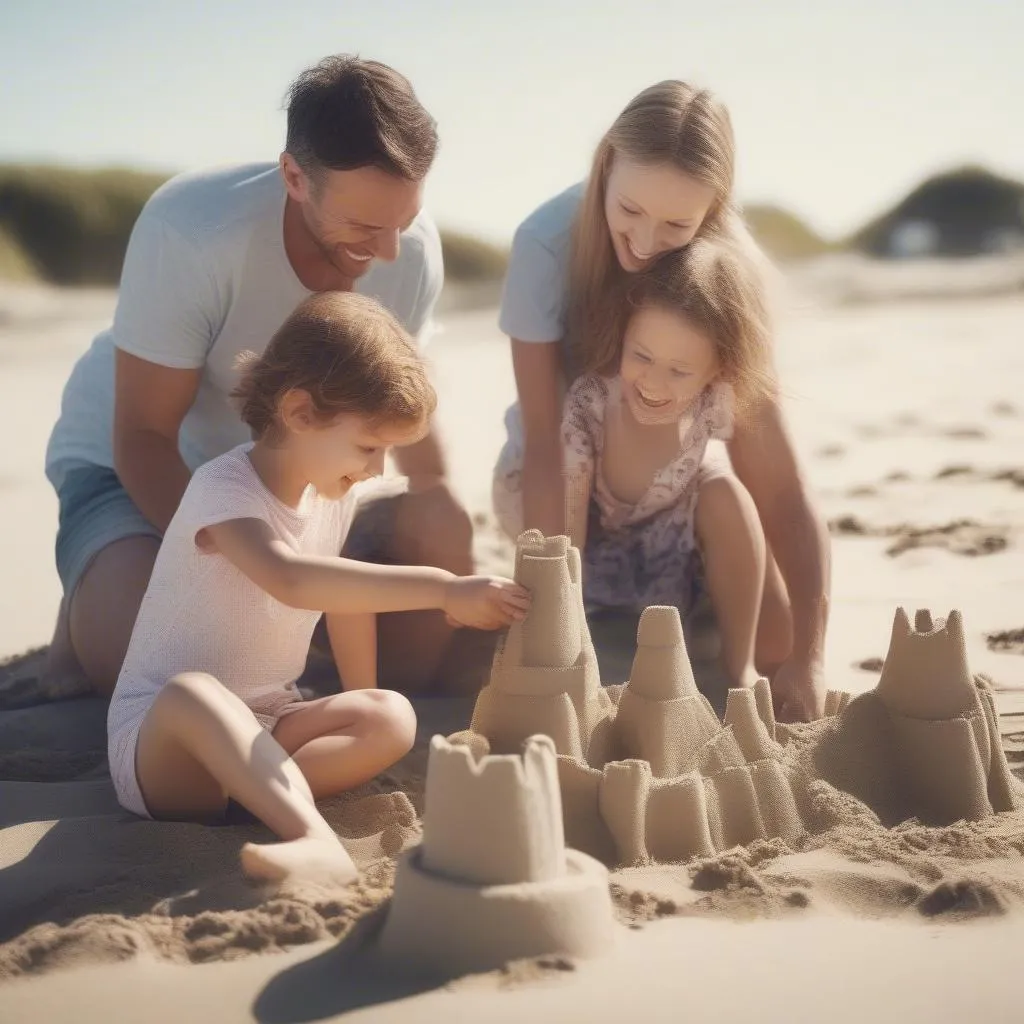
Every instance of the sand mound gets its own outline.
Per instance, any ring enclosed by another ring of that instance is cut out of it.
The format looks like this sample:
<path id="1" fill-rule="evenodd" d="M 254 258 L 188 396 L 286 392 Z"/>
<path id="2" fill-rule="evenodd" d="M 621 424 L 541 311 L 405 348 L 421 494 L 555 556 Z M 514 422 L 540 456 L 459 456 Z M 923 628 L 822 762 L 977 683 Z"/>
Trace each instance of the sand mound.
<path id="1" fill-rule="evenodd" d="M 331 889 L 306 882 L 277 887 L 249 883 L 238 870 L 239 847 L 246 841 L 268 841 L 269 833 L 260 824 L 215 826 L 144 821 L 124 814 L 27 823 L 0 829 L 0 940 L 14 939 L 0 948 L 0 979 L 62 966 L 129 959 L 144 953 L 175 961 L 196 962 L 230 959 L 346 934 L 359 918 L 383 902 L 390 893 L 396 856 L 419 838 L 416 810 L 403 792 L 346 795 L 323 803 L 322 809 L 362 872 L 358 883 L 346 889 Z M 19 931 L 40 920 L 46 921 L 15 938 Z"/>

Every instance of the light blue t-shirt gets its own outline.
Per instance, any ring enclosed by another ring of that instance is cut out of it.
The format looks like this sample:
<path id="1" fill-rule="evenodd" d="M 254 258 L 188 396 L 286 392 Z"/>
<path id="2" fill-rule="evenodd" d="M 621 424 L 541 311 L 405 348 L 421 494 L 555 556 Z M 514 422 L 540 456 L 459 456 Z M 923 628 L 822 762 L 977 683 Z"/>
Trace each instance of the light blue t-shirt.
<path id="1" fill-rule="evenodd" d="M 585 181 L 574 185 L 543 203 L 522 222 L 514 235 L 499 313 L 499 328 L 511 338 L 525 343 L 557 343 L 560 347 L 564 365 L 567 356 L 566 325 L 569 284 L 568 279 L 572 226 L 586 187 Z M 519 450 L 522 440 L 522 427 L 518 401 L 507 410 L 505 420 L 508 437 L 507 448 Z M 504 457 L 517 457 L 506 450 Z"/>
<path id="2" fill-rule="evenodd" d="M 60 416 L 52 432 L 46 454 L 46 475 L 57 489 L 70 469 L 84 465 L 113 466 L 114 356 L 116 348 L 164 367 L 203 369 L 197 396 L 182 424 L 178 448 L 191 470 L 251 438 L 229 397 L 237 381 L 236 359 L 243 350 L 261 352 L 277 329 L 309 292 L 297 277 L 284 249 L 283 222 L 286 194 L 277 164 L 259 164 L 181 175 L 162 186 L 147 202 L 133 229 L 125 259 L 113 325 L 99 334 L 74 368 L 63 392 Z M 422 212 L 402 238 L 395 262 L 375 261 L 356 285 L 357 292 L 377 298 L 422 345 L 444 279 L 439 233 L 428 215 Z"/>
<path id="3" fill-rule="evenodd" d="M 503 333 L 516 340 L 537 343 L 564 342 L 568 293 L 568 275 L 572 224 L 585 190 L 584 182 L 574 185 L 542 204 L 521 223 L 514 236 L 499 314 L 499 325 Z"/>

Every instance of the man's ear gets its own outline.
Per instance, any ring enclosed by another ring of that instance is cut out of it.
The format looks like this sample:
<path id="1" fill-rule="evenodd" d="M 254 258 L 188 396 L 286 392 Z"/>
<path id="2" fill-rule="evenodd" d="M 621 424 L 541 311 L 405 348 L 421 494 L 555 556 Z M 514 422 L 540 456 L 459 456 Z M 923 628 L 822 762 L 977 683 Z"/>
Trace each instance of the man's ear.
<path id="1" fill-rule="evenodd" d="M 281 152 L 279 160 L 279 166 L 289 197 L 298 202 L 303 203 L 309 199 L 310 191 L 310 185 L 308 177 L 291 154 L 287 152 Z"/>

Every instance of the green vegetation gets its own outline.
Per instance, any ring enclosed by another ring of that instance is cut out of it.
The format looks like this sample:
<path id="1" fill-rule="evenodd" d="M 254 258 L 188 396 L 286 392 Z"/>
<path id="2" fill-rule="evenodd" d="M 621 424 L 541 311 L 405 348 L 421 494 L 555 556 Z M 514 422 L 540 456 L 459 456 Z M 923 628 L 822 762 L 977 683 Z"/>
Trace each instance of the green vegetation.
<path id="1" fill-rule="evenodd" d="M 165 175 L 117 169 L 90 171 L 48 166 L 0 165 L 0 280 L 41 280 L 60 285 L 116 285 L 132 225 L 148 197 L 166 179 Z M 751 205 L 743 213 L 754 235 L 773 258 L 781 262 L 810 258 L 834 249 L 853 249 L 881 257 L 896 253 L 898 229 L 908 224 L 925 224 L 934 236 L 934 255 L 968 255 L 1000 248 L 1024 237 L 1024 183 L 1001 177 L 980 168 L 967 167 L 927 179 L 898 204 L 841 242 L 828 242 L 792 213 L 772 205 Z M 501 281 L 507 264 L 506 249 L 458 232 L 441 231 L 448 281 L 475 284 Z"/>
<path id="2" fill-rule="evenodd" d="M 767 253 L 774 259 L 783 262 L 804 259 L 822 254 L 831 248 L 830 244 L 794 214 L 773 205 L 752 205 L 743 210 L 744 218 L 754 236 Z"/>
<path id="3" fill-rule="evenodd" d="M 891 255 L 894 249 L 894 234 L 900 226 L 914 223 L 930 225 L 934 230 L 934 255 L 967 256 L 993 250 L 1012 242 L 1012 238 L 1024 239 L 1024 183 L 996 175 L 982 168 L 969 166 L 928 178 L 900 202 L 853 234 L 843 245 L 877 256 Z"/>
<path id="4" fill-rule="evenodd" d="M 117 285 L 131 229 L 146 200 L 168 176 L 116 169 L 91 171 L 46 166 L 0 165 L 0 279 L 40 280 L 59 285 Z M 508 253 L 498 247 L 463 234 L 441 231 L 448 280 L 459 282 L 483 282 L 502 278 Z"/>
<path id="5" fill-rule="evenodd" d="M 0 227 L 18 246 L 43 280 L 59 285 L 92 285 L 116 283 L 132 226 L 142 206 L 154 189 L 164 180 L 163 176 L 118 170 L 83 171 L 51 167 L 13 166 L 0 169 Z"/>
<path id="6" fill-rule="evenodd" d="M 0 281 L 28 281 L 38 278 L 38 273 L 31 261 L 20 246 L 4 228 L 0 227 Z"/>
<path id="7" fill-rule="evenodd" d="M 504 277 L 508 259 L 508 253 L 505 249 L 471 236 L 452 231 L 442 230 L 441 236 L 446 278 L 461 283 L 473 283 L 499 280 Z"/>

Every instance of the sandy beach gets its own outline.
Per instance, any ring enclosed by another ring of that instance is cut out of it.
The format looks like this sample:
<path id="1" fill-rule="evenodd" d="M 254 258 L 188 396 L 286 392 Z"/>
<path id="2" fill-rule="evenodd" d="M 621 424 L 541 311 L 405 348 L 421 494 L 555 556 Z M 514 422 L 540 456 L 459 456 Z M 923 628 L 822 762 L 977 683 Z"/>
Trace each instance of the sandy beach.
<path id="1" fill-rule="evenodd" d="M 392 771 L 324 809 L 364 873 L 354 889 L 263 891 L 243 881 L 237 866 L 238 847 L 262 831 L 244 820 L 213 829 L 138 821 L 118 809 L 102 760 L 103 708 L 94 700 L 0 711 L 0 1021 L 159 1021 L 464 1020 L 724 1020 L 809 1021 L 1019 1019 L 1021 995 L 1015 956 L 1024 918 L 1024 810 L 932 828 L 912 819 L 889 828 L 818 779 L 816 815 L 796 844 L 769 837 L 684 864 L 611 867 L 617 933 L 613 952 L 591 961 L 548 957 L 426 986 L 381 967 L 368 952 L 391 893 L 396 855 L 419 840 L 428 739 L 467 727 L 471 700 L 423 701 L 418 748 Z M 777 354 L 788 412 L 805 469 L 833 528 L 833 587 L 826 667 L 828 687 L 856 695 L 876 687 L 898 607 L 962 613 L 970 670 L 990 681 L 1007 765 L 1024 779 L 1024 339 L 1024 264 L 1010 259 L 888 266 L 837 256 L 795 269 L 786 276 Z M 43 453 L 67 371 L 112 313 L 114 293 L 0 287 L 0 362 L 11 425 L 0 466 L 5 527 L 0 536 L 6 583 L 0 590 L 0 660 L 47 642 L 59 595 L 52 550 L 57 503 L 42 473 Z M 477 551 L 482 566 L 508 572 L 513 546 L 497 535 L 489 513 L 490 469 L 503 440 L 502 415 L 514 392 L 509 355 L 492 307 L 461 311 L 450 302 L 430 348 L 455 485 L 478 522 Z M 811 724 L 791 741 L 816 744 L 825 727 Z"/>

